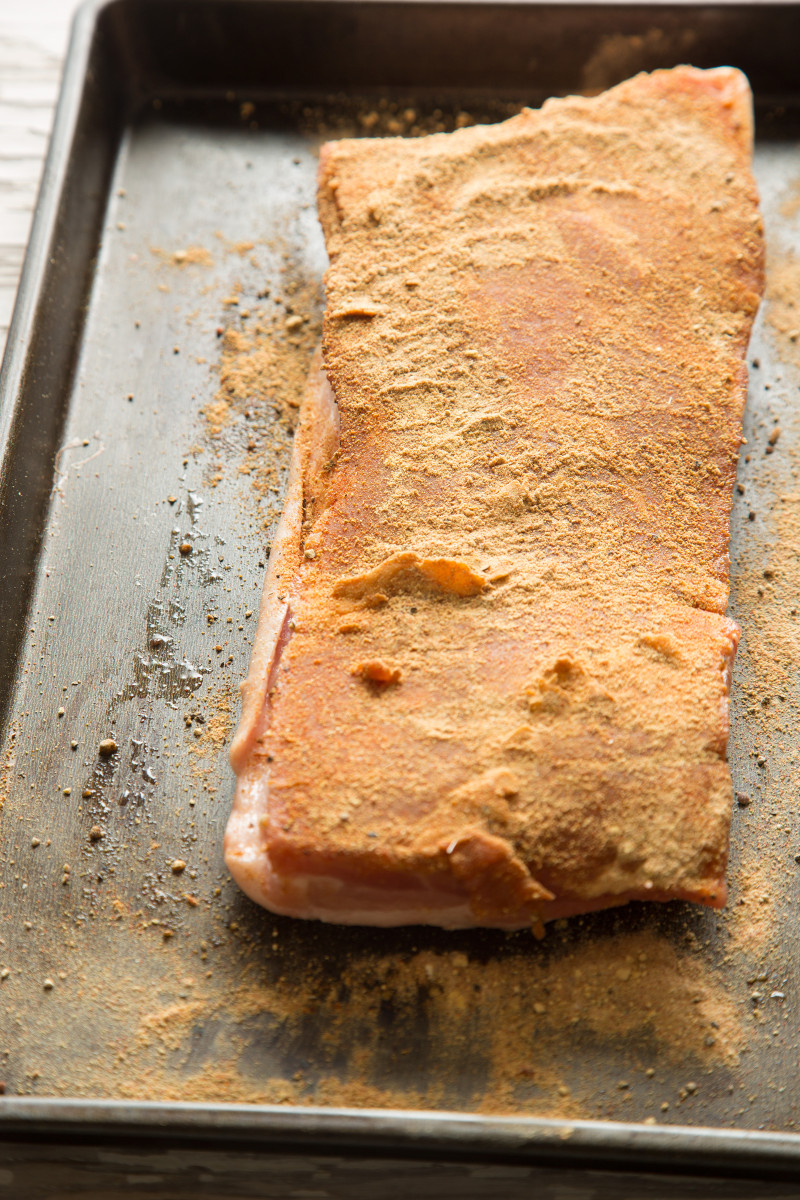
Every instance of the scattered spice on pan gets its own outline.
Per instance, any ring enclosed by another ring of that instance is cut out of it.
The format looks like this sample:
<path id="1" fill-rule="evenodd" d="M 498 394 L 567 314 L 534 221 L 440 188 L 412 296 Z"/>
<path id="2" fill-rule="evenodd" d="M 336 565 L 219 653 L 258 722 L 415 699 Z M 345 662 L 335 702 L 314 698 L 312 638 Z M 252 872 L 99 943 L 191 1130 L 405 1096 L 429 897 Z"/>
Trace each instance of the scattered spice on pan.
<path id="1" fill-rule="evenodd" d="M 214 962 L 222 973 L 213 984 L 191 972 L 178 987 L 182 995 L 153 1006 L 153 996 L 165 993 L 160 958 L 126 938 L 115 955 L 108 940 L 112 922 L 93 925 L 109 950 L 108 969 L 99 964 L 89 940 L 70 935 L 72 967 L 84 1020 L 91 1020 L 99 1052 L 71 1063 L 69 1080 L 48 1074 L 43 1081 L 47 1093 L 168 1099 L 424 1108 L 464 1106 L 473 1111 L 571 1117 L 598 1115 L 595 1067 L 611 1041 L 619 1050 L 625 1085 L 600 1100 L 600 1112 L 609 1116 L 636 1097 L 654 1116 L 660 1099 L 651 1062 L 658 1055 L 660 1079 L 670 1078 L 677 1092 L 690 1064 L 700 1071 L 732 1069 L 745 1045 L 735 1003 L 701 953 L 681 950 L 656 933 L 615 934 L 581 944 L 557 931 L 547 956 L 519 935 L 489 957 L 441 948 L 351 955 L 342 962 L 335 953 L 310 957 L 288 921 L 269 954 L 260 940 L 252 941 L 238 920 L 228 921 L 228 933 L 239 940 L 225 948 L 223 924 L 218 919 L 216 935 L 202 943 L 197 961 Z M 256 1030 L 263 1030 L 273 1048 L 269 1072 L 248 1050 Z M 165 945 L 181 940 L 177 917 L 154 921 Z M 401 1065 L 423 1057 L 425 1072 L 410 1075 Z M 187 913 L 199 909 L 196 895 L 178 897 Z M 297 1045 L 305 1045 L 306 1068 L 297 1071 Z M 118 1031 L 135 1028 L 121 1052 Z M 38 1010 L 30 1015 L 34 1023 L 50 1019 Z"/>
<path id="2" fill-rule="evenodd" d="M 179 248 L 170 252 L 155 246 L 150 247 L 151 254 L 165 264 L 180 268 L 190 266 L 213 267 L 213 258 L 207 249 L 199 245 L 190 245 L 184 248 Z"/>
<path id="3" fill-rule="evenodd" d="M 784 251 L 773 241 L 768 259 L 768 299 L 766 318 L 773 331 L 778 335 L 782 360 L 800 367 L 800 341 L 797 336 L 800 329 L 800 260 L 792 250 Z"/>
<path id="4" fill-rule="evenodd" d="M 434 108 L 382 97 L 377 102 L 337 95 L 336 105 L 293 102 L 285 104 L 281 107 L 308 132 L 318 138 L 351 137 L 361 134 L 372 137 L 399 136 L 417 137 L 432 133 L 447 132 L 475 124 L 476 116 L 456 105 L 443 104 Z M 501 120 L 519 111 L 520 105 L 490 99 L 482 101 L 480 119 L 490 121 Z"/>
<path id="5" fill-rule="evenodd" d="M 19 734 L 19 725 L 18 721 L 13 721 L 9 726 L 6 738 L 6 745 L 0 765 L 0 812 L 2 812 L 13 779 L 16 761 L 16 747 Z"/>

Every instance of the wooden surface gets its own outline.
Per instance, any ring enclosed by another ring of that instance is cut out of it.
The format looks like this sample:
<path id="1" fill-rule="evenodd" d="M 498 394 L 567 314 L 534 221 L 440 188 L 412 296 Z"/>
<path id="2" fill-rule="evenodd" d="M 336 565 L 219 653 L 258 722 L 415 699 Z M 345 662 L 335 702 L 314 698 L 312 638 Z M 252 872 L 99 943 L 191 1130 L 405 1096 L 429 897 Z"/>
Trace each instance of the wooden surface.
<path id="1" fill-rule="evenodd" d="M 72 14 L 77 0 L 0 0 L 0 355 L 4 348 L 52 121 Z"/>

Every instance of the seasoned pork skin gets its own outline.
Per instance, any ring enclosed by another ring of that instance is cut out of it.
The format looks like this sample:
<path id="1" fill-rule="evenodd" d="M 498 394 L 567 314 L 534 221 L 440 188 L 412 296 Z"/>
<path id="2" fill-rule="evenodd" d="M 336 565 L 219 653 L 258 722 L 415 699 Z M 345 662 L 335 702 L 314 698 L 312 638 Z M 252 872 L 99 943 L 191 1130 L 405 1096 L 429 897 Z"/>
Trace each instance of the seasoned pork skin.
<path id="1" fill-rule="evenodd" d="M 597 97 L 556 99 L 497 125 L 426 137 L 339 141 L 322 148 L 318 205 L 330 255 L 322 362 L 314 364 L 298 431 L 286 506 L 270 560 L 258 633 L 232 756 L 239 783 L 225 841 L 227 865 L 246 894 L 275 912 L 350 924 L 537 927 L 545 920 L 641 898 L 723 905 L 731 798 L 726 752 L 730 674 L 739 630 L 727 617 L 729 522 L 747 381 L 745 353 L 763 285 L 762 227 L 751 169 L 751 95 L 738 71 L 682 68 L 638 76 Z"/>

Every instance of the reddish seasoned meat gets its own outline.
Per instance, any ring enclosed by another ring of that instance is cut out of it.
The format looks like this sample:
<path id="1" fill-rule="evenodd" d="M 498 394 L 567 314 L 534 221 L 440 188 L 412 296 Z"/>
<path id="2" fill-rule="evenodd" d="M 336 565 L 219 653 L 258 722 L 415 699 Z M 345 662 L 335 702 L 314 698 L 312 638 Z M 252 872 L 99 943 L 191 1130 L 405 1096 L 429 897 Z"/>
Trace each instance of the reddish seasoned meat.
<path id="1" fill-rule="evenodd" d="M 724 904 L 731 786 L 726 757 L 729 679 L 739 630 L 727 617 L 729 520 L 746 390 L 745 351 L 762 287 L 762 230 L 750 165 L 752 132 L 750 88 L 738 71 L 680 68 L 635 78 L 595 98 L 559 98 L 498 125 L 421 138 L 341 141 L 322 150 L 319 206 L 330 255 L 322 367 L 314 366 L 301 419 L 287 504 L 270 563 L 258 635 L 232 758 L 239 780 L 226 840 L 227 864 L 244 891 L 273 911 L 346 923 L 517 927 L 639 898 Z"/>

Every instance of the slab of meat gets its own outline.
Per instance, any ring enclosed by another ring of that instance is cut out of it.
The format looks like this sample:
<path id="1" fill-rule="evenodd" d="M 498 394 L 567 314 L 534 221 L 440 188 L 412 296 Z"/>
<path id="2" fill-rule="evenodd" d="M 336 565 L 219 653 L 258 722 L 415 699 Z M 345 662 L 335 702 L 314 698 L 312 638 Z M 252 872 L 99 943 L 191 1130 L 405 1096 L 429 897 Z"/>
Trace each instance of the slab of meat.
<path id="1" fill-rule="evenodd" d="M 232 757 L 239 784 L 226 838 L 226 864 L 248 895 L 275 912 L 345 923 L 520 927 L 637 898 L 723 905 L 731 791 L 726 755 L 729 679 L 739 630 L 727 617 L 729 521 L 747 380 L 744 354 L 763 284 L 762 230 L 751 171 L 751 96 L 740 72 L 681 68 L 635 78 L 595 98 L 556 99 L 501 124 L 420 138 L 339 141 L 323 147 L 318 204 L 330 254 L 322 366 L 314 367 L 297 437 L 288 500 L 270 563 L 258 634 Z"/>

